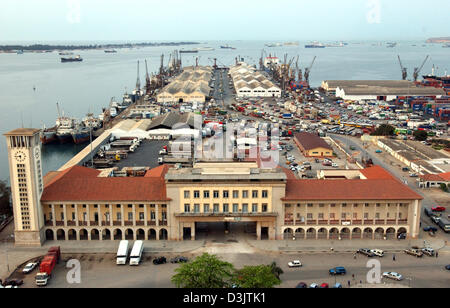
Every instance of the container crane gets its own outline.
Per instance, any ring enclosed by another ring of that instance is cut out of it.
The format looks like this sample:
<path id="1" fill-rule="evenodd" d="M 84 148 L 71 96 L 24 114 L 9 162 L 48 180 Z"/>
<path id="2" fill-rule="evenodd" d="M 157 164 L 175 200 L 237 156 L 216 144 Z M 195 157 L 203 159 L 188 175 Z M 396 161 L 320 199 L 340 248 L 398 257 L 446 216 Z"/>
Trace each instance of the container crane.
<path id="1" fill-rule="evenodd" d="M 316 58 L 316 57 L 315 55 L 311 63 L 311 65 L 307 68 L 305 68 L 304 77 L 304 78 L 307 83 L 309 83 L 309 78 L 311 70 L 315 62 Z"/>
<path id="2" fill-rule="evenodd" d="M 402 73 L 402 80 L 406 80 L 407 78 L 407 68 L 404 67 L 401 61 L 400 55 L 398 55 L 398 58 Z"/>
<path id="3" fill-rule="evenodd" d="M 136 91 L 139 92 L 141 88 L 141 86 L 139 74 L 139 61 L 138 59 L 137 66 L 137 76 L 136 87 Z"/>
<path id="4" fill-rule="evenodd" d="M 146 87 L 145 85 L 146 90 L 146 94 L 149 94 L 151 87 L 151 80 L 149 75 L 148 70 L 147 60 L 145 60 L 146 76 Z"/>
<path id="5" fill-rule="evenodd" d="M 417 81 L 419 75 L 421 70 L 422 70 L 426 62 L 429 58 L 429 55 L 427 55 L 425 59 L 420 67 L 421 68 L 414 68 L 414 72 L 413 75 L 414 81 Z"/>

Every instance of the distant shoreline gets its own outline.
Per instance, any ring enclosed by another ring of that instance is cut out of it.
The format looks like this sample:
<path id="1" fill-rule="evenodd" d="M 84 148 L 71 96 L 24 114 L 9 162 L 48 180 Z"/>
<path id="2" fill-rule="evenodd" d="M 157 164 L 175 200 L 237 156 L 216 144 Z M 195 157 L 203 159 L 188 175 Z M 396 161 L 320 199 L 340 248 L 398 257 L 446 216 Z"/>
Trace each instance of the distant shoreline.
<path id="1" fill-rule="evenodd" d="M 85 50 L 96 50 L 118 48 L 116 49 L 125 48 L 148 47 L 170 46 L 193 45 L 201 44 L 197 42 L 161 42 L 159 43 L 135 43 L 113 44 L 100 44 L 78 45 L 52 45 L 44 44 L 22 45 L 0 45 L 0 53 L 21 51 L 34 52 L 43 52 L 62 51 Z"/>
<path id="2" fill-rule="evenodd" d="M 431 38 L 426 41 L 426 43 L 450 43 L 450 37 L 439 37 L 435 38 Z"/>

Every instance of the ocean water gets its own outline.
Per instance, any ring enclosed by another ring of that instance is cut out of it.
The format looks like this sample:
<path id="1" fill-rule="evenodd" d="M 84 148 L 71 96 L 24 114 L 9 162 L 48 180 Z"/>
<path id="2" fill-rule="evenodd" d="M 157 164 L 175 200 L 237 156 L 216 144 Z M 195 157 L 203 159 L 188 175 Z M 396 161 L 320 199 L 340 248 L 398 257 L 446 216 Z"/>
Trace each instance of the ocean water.
<path id="1" fill-rule="evenodd" d="M 120 99 L 125 91 L 131 92 L 135 87 L 137 75 L 137 60 L 141 61 L 140 72 L 141 85 L 145 85 L 145 73 L 144 60 L 147 60 L 149 73 L 158 71 L 161 53 L 165 55 L 164 61 L 167 66 L 170 53 L 175 49 L 199 47 L 206 46 L 215 48 L 215 51 L 203 51 L 196 54 L 182 54 L 183 65 L 193 65 L 197 56 L 201 65 L 212 65 L 215 57 L 219 66 L 234 64 L 236 57 L 240 56 L 248 63 L 258 65 L 263 48 L 264 56 L 275 55 L 281 59 L 288 53 L 288 59 L 299 56 L 299 66 L 303 69 L 309 66 L 314 56 L 318 56 L 309 76 L 312 86 L 319 86 L 324 79 L 401 79 L 401 73 L 397 55 L 401 56 L 403 64 L 407 68 L 411 79 L 414 67 L 420 66 L 426 55 L 430 55 L 430 59 L 424 67 L 422 74 L 430 74 L 433 63 L 438 69 L 437 74 L 444 74 L 450 67 L 450 49 L 437 44 L 427 44 L 423 41 L 402 41 L 394 48 L 387 48 L 384 42 L 359 41 L 355 42 L 349 41 L 349 46 L 320 49 L 305 49 L 304 45 L 309 42 L 299 41 L 299 46 L 264 47 L 268 43 L 277 43 L 272 41 L 232 41 L 224 42 L 210 41 L 195 45 L 172 47 L 151 47 L 127 49 L 117 49 L 117 53 L 107 54 L 102 50 L 80 51 L 74 53 L 83 56 L 83 62 L 75 63 L 61 63 L 57 52 L 47 53 L 0 54 L 0 134 L 18 127 L 33 127 L 40 128 L 45 124 L 48 128 L 54 125 L 57 115 L 56 102 L 66 115 L 81 118 L 89 112 L 99 115 L 103 107 L 107 107 L 112 96 Z M 72 145 L 56 145 L 43 147 L 43 173 L 57 169 L 84 147 Z M 0 180 L 9 178 L 5 137 L 1 136 L 0 141 Z M 61 43 L 78 45 L 86 42 L 39 42 L 52 44 Z M 220 49 L 220 45 L 228 44 L 237 50 Z"/>

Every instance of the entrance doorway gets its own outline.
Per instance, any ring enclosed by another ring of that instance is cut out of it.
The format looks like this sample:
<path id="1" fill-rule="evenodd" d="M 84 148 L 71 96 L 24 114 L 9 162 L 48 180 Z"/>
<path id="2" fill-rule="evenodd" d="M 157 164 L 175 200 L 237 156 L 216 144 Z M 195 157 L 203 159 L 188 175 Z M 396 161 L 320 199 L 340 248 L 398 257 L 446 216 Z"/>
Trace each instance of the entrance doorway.
<path id="1" fill-rule="evenodd" d="M 183 240 L 190 240 L 192 239 L 191 234 L 191 228 L 189 227 L 184 227 L 183 230 Z"/>
<path id="2" fill-rule="evenodd" d="M 203 239 L 222 242 L 230 241 L 234 240 L 239 241 L 239 239 L 256 239 L 256 222 L 198 222 L 194 224 L 196 228 L 195 232 L 196 236 L 196 240 Z M 268 229 L 267 232 L 268 235 Z"/>
<path id="3" fill-rule="evenodd" d="M 261 240 L 268 240 L 269 238 L 269 227 L 261 227 Z"/>

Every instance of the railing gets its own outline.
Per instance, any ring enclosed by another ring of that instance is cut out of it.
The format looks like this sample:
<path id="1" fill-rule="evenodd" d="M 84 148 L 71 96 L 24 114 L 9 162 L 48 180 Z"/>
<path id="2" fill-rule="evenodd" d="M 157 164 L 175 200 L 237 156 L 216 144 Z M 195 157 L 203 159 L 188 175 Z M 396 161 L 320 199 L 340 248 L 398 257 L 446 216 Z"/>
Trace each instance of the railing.
<path id="1" fill-rule="evenodd" d="M 47 226 L 53 226 L 53 222 L 51 221 L 46 221 L 45 224 Z"/>
<path id="2" fill-rule="evenodd" d="M 372 220 L 364 220 L 364 225 L 373 225 L 374 221 Z"/>
<path id="3" fill-rule="evenodd" d="M 332 225 L 340 225 L 340 221 L 338 220 L 330 220 L 329 224 Z"/>
<path id="4" fill-rule="evenodd" d="M 159 222 L 160 227 L 161 226 L 167 226 L 167 220 L 162 221 L 161 219 Z"/>
<path id="5" fill-rule="evenodd" d="M 317 223 L 317 221 L 315 220 L 308 220 L 307 223 L 307 225 L 316 225 Z"/>
<path id="6" fill-rule="evenodd" d="M 400 219 L 402 220 L 398 220 L 398 224 L 400 224 L 404 225 L 408 224 L 408 220 L 406 219 Z"/>
<path id="7" fill-rule="evenodd" d="M 375 224 L 380 225 L 384 225 L 385 224 L 385 220 L 377 220 L 376 219 Z"/>
<path id="8" fill-rule="evenodd" d="M 133 221 L 125 221 L 124 224 L 126 226 L 132 226 L 133 225 Z"/>
<path id="9" fill-rule="evenodd" d="M 87 226 L 87 222 L 85 221 L 79 221 L 79 226 Z"/>
<path id="10" fill-rule="evenodd" d="M 155 226 L 156 225 L 156 221 L 150 220 L 152 221 L 148 221 L 147 224 L 149 226 Z"/>
<path id="11" fill-rule="evenodd" d="M 109 226 L 110 225 L 110 221 L 102 221 L 101 225 L 104 226 Z"/>
<path id="12" fill-rule="evenodd" d="M 121 226 L 122 225 L 121 221 L 113 221 L 113 226 Z"/>
<path id="13" fill-rule="evenodd" d="M 90 226 L 99 226 L 99 222 L 97 221 L 90 221 Z"/>
<path id="14" fill-rule="evenodd" d="M 136 221 L 136 226 L 144 226 L 145 225 L 144 221 Z"/>
<path id="15" fill-rule="evenodd" d="M 318 223 L 320 225 L 328 225 L 329 223 L 329 221 L 327 220 L 319 220 Z"/>
<path id="16" fill-rule="evenodd" d="M 64 221 L 56 221 L 56 226 L 64 226 Z"/>
<path id="17" fill-rule="evenodd" d="M 76 222 L 74 221 L 67 221 L 67 226 L 76 226 Z"/>

